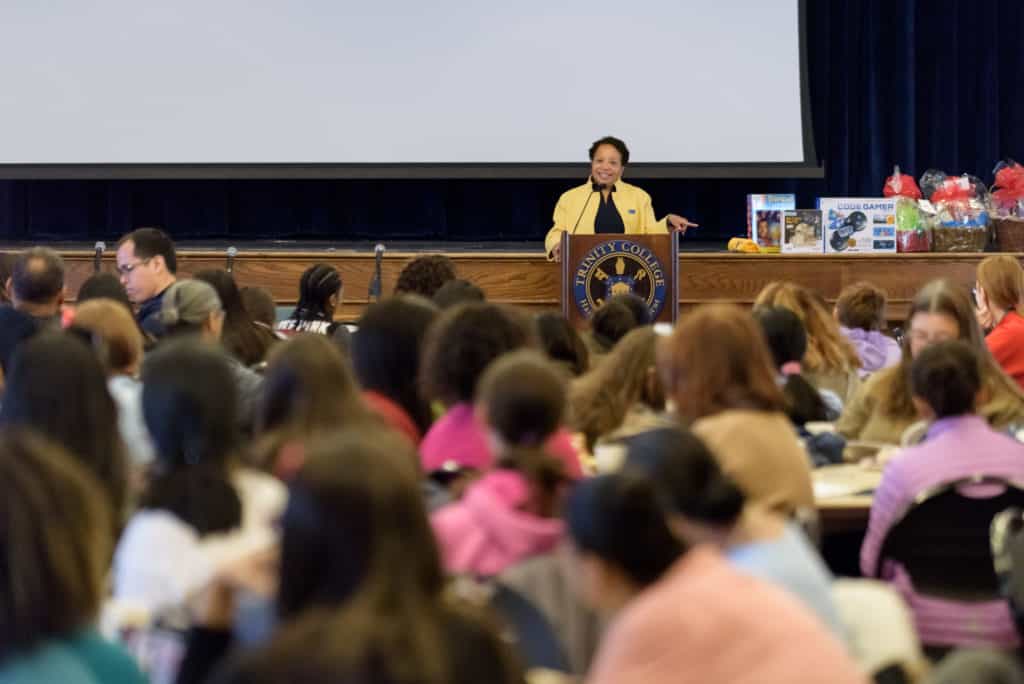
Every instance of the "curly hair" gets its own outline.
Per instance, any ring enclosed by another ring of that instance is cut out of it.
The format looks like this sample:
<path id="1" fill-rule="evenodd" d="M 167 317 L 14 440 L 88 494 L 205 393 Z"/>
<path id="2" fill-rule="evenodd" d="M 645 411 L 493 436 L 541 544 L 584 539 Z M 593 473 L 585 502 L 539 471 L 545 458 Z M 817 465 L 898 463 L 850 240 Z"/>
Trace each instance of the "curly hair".
<path id="1" fill-rule="evenodd" d="M 533 338 L 528 327 L 513 310 L 490 304 L 465 304 L 444 312 L 433 324 L 428 332 L 421 369 L 421 381 L 424 395 L 432 399 L 438 399 L 447 405 L 473 400 L 478 380 L 491 362 L 507 352 L 530 346 Z"/>
<path id="2" fill-rule="evenodd" d="M 420 256 L 414 259 L 405 266 L 400 273 L 395 288 L 395 294 L 417 294 L 426 298 L 431 299 L 444 284 L 456 278 L 455 267 L 451 259 L 443 255 L 436 254 Z"/>

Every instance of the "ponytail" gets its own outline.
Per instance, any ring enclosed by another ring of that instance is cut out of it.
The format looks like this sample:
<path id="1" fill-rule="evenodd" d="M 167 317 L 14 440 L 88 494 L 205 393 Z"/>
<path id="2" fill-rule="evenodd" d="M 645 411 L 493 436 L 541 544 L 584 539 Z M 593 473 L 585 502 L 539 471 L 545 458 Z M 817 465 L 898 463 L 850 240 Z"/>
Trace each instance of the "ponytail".
<path id="1" fill-rule="evenodd" d="M 175 515 L 183 522 L 195 529 L 200 537 L 213 533 L 229 531 L 240 526 L 242 521 L 242 503 L 226 469 L 218 465 L 201 463 L 178 468 L 166 474 L 156 476 L 151 482 L 140 503 L 140 508 L 166 511 Z"/>

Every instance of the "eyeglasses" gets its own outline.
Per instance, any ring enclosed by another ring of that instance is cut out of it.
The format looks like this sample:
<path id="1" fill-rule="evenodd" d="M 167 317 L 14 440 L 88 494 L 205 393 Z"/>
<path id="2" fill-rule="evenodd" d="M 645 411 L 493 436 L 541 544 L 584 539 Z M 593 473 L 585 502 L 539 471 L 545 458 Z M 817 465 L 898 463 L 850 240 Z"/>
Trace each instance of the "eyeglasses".
<path id="1" fill-rule="evenodd" d="M 118 272 L 123 276 L 128 276 L 139 266 L 147 263 L 153 258 L 152 257 L 144 259 L 132 264 L 120 265 L 117 268 Z"/>

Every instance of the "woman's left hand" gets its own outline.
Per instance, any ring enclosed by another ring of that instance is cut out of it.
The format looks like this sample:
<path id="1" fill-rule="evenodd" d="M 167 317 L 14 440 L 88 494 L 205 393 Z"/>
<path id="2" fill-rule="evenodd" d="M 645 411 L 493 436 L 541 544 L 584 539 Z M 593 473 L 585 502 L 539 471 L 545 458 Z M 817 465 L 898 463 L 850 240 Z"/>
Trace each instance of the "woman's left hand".
<path id="1" fill-rule="evenodd" d="M 693 223 L 689 221 L 684 217 L 673 214 L 668 214 L 666 217 L 666 221 L 670 230 L 681 234 L 685 234 L 686 230 L 691 227 L 696 227 L 700 224 Z"/>

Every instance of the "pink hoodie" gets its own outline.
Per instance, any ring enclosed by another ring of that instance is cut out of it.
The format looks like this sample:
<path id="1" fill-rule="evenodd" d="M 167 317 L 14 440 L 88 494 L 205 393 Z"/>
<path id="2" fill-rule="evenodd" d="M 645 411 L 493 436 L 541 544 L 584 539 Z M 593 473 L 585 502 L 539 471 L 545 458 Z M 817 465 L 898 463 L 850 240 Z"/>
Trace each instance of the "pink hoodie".
<path id="1" fill-rule="evenodd" d="M 564 524 L 560 519 L 538 517 L 521 509 L 530 496 L 529 485 L 523 476 L 511 470 L 499 469 L 490 472 L 471 485 L 462 499 L 439 509 L 430 517 L 446 570 L 454 574 L 471 574 L 487 577 L 494 576 L 523 560 L 552 550 L 564 536 Z"/>

